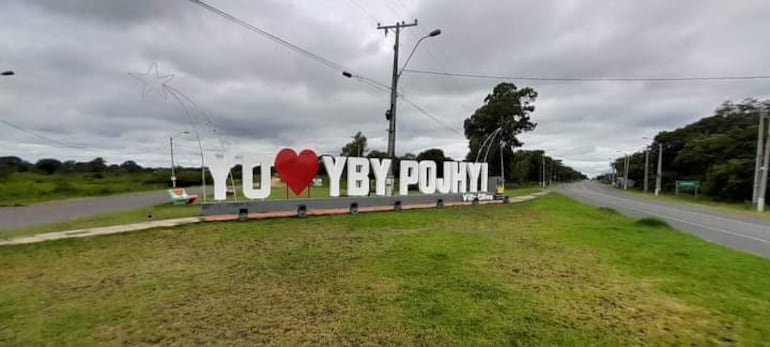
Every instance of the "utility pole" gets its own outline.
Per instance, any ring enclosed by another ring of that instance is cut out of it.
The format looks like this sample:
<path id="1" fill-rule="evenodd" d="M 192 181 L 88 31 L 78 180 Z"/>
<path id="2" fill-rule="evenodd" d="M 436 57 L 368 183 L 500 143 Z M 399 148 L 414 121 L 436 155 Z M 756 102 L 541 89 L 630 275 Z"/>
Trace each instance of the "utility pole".
<path id="1" fill-rule="evenodd" d="M 644 149 L 644 192 L 647 193 L 648 183 L 649 174 L 650 162 L 650 149 L 646 147 Z"/>
<path id="2" fill-rule="evenodd" d="M 761 109 L 759 111 L 759 115 L 758 134 L 756 151 L 755 168 L 755 174 L 754 179 L 752 200 L 752 204 L 756 205 L 758 201 L 760 181 L 761 177 L 762 162 L 763 158 L 763 142 L 765 134 L 765 124 L 764 120 L 765 116 Z"/>
<path id="3" fill-rule="evenodd" d="M 629 162 L 629 158 L 627 153 L 625 154 L 624 169 L 624 177 L 623 186 L 624 190 L 627 190 L 628 186 L 628 182 Z"/>
<path id="4" fill-rule="evenodd" d="M 658 196 L 661 190 L 662 180 L 662 162 L 663 148 L 663 144 L 659 142 L 659 151 L 657 168 L 656 183 L 655 191 L 655 195 Z"/>
<path id="5" fill-rule="evenodd" d="M 174 161 L 173 142 L 173 136 L 169 137 L 170 142 L 170 146 L 171 166 L 171 174 L 172 188 L 176 188 L 176 184 L 175 165 Z"/>
<path id="6" fill-rule="evenodd" d="M 390 108 L 386 113 L 386 118 L 389 122 L 388 131 L 387 157 L 391 159 L 393 164 L 395 160 L 396 118 L 397 108 L 397 87 L 399 75 L 399 67 L 398 65 L 400 32 L 402 28 L 417 26 L 417 20 L 411 23 L 402 22 L 387 26 L 383 26 L 378 23 L 377 30 L 384 30 L 386 35 L 392 29 L 395 33 L 394 56 L 393 63 L 392 80 L 391 89 Z M 391 164 L 386 181 L 386 194 L 392 191 L 394 185 L 393 178 L 393 169 Z"/>
<path id="7" fill-rule="evenodd" d="M 757 203 L 757 212 L 764 212 L 765 204 L 765 198 L 767 189 L 768 175 L 768 171 L 770 164 L 770 136 L 766 136 L 765 142 L 765 146 L 763 156 L 763 164 L 761 170 L 762 170 L 760 179 L 758 196 Z M 767 110 L 763 106 L 763 113 L 765 117 L 767 114 Z"/>
<path id="8" fill-rule="evenodd" d="M 539 171 L 541 172 L 540 176 L 541 180 L 542 178 L 543 188 L 545 188 L 545 151 L 543 151 L 543 168 Z"/>
<path id="9" fill-rule="evenodd" d="M 616 153 L 623 153 L 624 155 L 624 163 L 623 184 L 623 190 L 627 190 L 628 186 L 628 182 L 629 162 L 629 157 L 627 152 L 621 151 L 616 151 Z"/>

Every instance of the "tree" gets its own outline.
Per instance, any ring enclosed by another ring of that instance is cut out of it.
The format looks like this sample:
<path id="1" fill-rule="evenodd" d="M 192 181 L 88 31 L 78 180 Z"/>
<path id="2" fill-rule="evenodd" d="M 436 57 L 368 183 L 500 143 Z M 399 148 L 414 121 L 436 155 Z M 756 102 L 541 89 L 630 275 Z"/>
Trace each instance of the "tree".
<path id="1" fill-rule="evenodd" d="M 23 172 L 28 171 L 32 165 L 28 162 L 25 161 L 18 157 L 12 156 L 7 156 L 3 157 L 0 157 L 0 168 L 4 168 L 10 172 L 16 172 L 14 171 Z"/>
<path id="2" fill-rule="evenodd" d="M 123 162 L 120 166 L 120 170 L 129 173 L 136 173 L 142 170 L 142 167 L 140 166 L 135 162 L 131 160 L 130 160 Z"/>
<path id="3" fill-rule="evenodd" d="M 34 167 L 37 170 L 48 175 L 50 175 L 61 167 L 62 163 L 59 160 L 47 158 L 49 159 L 41 159 L 37 161 Z"/>
<path id="4" fill-rule="evenodd" d="M 674 191 L 675 180 L 698 180 L 703 182 L 703 194 L 719 200 L 739 201 L 751 199 L 759 114 L 762 107 L 770 108 L 770 101 L 759 101 L 752 98 L 739 103 L 725 102 L 715 110 L 714 114 L 675 130 L 659 132 L 655 137 L 656 145 L 650 146 L 650 182 L 654 182 L 654 174 L 657 163 L 658 149 L 657 143 L 663 143 L 663 190 Z M 641 183 L 644 176 L 644 152 L 638 152 L 630 155 L 629 178 Z M 622 157 L 616 161 L 616 168 L 623 170 Z"/>
<path id="5" fill-rule="evenodd" d="M 486 96 L 483 105 L 464 121 L 464 133 L 469 142 L 469 152 L 465 160 L 475 161 L 480 150 L 482 143 L 495 132 L 501 129 L 491 144 L 488 159 L 491 174 L 500 172 L 500 159 L 492 160 L 503 155 L 506 176 L 511 177 L 510 170 L 514 148 L 523 145 L 516 136 L 526 131 L 534 130 L 536 123 L 531 122 L 530 115 L 535 109 L 533 103 L 539 94 L 533 89 L 528 87 L 519 89 L 512 83 L 503 82 L 494 87 L 492 93 Z M 486 151 L 480 155 L 481 161 Z M 502 147 L 502 154 L 499 152 Z"/>
<path id="6" fill-rule="evenodd" d="M 424 160 L 428 160 L 436 162 L 437 166 L 437 173 L 439 176 L 443 176 L 443 167 L 442 163 L 446 161 L 452 161 L 452 158 L 446 157 L 442 149 L 435 148 L 431 148 L 421 152 L 416 156 L 416 160 L 420 161 Z"/>
<path id="7" fill-rule="evenodd" d="M 367 149 L 367 138 L 359 130 L 352 138 L 353 140 L 345 145 L 342 149 L 340 155 L 350 157 L 362 157 L 366 155 Z"/>
<path id="8" fill-rule="evenodd" d="M 100 157 L 98 157 L 89 162 L 85 163 L 86 167 L 89 172 L 98 173 L 102 173 L 108 168 L 104 159 Z"/>
<path id="9" fill-rule="evenodd" d="M 443 150 L 436 148 L 433 148 L 422 151 L 415 157 L 419 161 L 426 160 L 430 160 L 434 161 L 438 164 L 445 161 L 451 161 L 451 158 L 445 156 Z"/>
<path id="10" fill-rule="evenodd" d="M 387 153 L 382 151 L 376 150 L 372 150 L 367 154 L 367 158 L 376 158 L 381 159 L 388 158 Z"/>

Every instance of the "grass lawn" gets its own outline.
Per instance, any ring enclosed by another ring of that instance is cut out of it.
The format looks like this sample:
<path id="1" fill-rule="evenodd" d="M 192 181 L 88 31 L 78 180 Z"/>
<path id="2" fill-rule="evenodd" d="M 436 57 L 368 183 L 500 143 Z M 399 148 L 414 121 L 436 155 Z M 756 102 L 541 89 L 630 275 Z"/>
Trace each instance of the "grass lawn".
<path id="1" fill-rule="evenodd" d="M 193 225 L 125 234 L 0 248 L 0 345 L 132 345 L 157 343 L 183 345 L 217 344 L 342 345 L 382 344 L 393 345 L 626 345 L 715 344 L 760 345 L 770 342 L 770 261 L 721 247 L 653 223 L 640 223 L 609 210 L 583 205 L 553 193 L 530 203 L 376 213 L 342 216 Z"/>
<path id="2" fill-rule="evenodd" d="M 82 197 L 107 195 L 119 193 L 164 189 L 166 184 L 155 184 L 144 182 L 154 174 L 150 173 L 124 174 L 114 175 L 106 173 L 101 175 L 79 173 L 46 175 L 32 172 L 14 173 L 0 180 L 0 206 L 14 206 L 46 201 Z"/>

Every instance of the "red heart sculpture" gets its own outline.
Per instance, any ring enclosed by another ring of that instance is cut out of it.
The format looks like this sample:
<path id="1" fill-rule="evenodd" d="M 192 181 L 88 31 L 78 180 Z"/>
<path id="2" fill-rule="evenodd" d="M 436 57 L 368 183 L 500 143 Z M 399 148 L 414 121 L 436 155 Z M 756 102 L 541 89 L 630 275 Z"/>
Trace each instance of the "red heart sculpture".
<path id="1" fill-rule="evenodd" d="M 278 173 L 295 195 L 299 195 L 305 188 L 309 186 L 317 173 L 319 168 L 318 157 L 313 150 L 306 149 L 301 151 L 298 156 L 293 149 L 285 148 L 278 152 L 275 159 L 275 166 Z"/>

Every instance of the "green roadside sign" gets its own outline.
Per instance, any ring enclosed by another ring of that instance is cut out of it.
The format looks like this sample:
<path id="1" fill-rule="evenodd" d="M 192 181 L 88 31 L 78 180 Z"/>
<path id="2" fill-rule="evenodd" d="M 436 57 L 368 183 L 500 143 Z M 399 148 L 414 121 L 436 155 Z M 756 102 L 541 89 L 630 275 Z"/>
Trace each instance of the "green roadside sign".
<path id="1" fill-rule="evenodd" d="M 697 180 L 677 180 L 675 183 L 675 195 L 679 195 L 680 190 L 685 189 L 689 190 L 693 190 L 694 192 L 695 197 L 697 198 L 698 192 L 701 186 L 701 182 Z"/>

